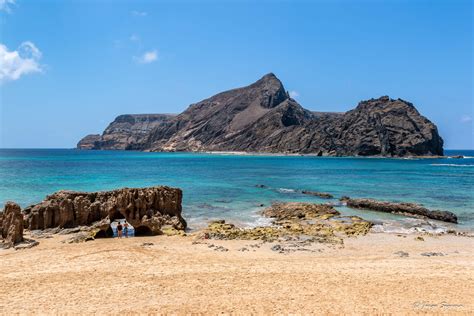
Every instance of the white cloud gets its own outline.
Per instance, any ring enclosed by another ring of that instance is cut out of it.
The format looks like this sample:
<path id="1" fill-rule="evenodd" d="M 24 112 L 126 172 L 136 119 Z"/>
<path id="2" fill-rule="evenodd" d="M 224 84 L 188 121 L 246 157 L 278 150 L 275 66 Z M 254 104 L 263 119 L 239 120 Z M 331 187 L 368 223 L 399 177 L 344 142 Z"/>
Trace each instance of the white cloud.
<path id="1" fill-rule="evenodd" d="M 134 60 L 139 63 L 144 64 L 151 63 L 157 60 L 158 58 L 158 52 L 155 50 L 151 50 L 153 51 L 148 51 L 146 52 L 142 55 L 138 57 L 134 57 Z"/>
<path id="2" fill-rule="evenodd" d="M 8 13 L 12 12 L 11 11 L 10 5 L 15 5 L 16 0 L 0 0 L 0 11 L 4 11 Z"/>
<path id="3" fill-rule="evenodd" d="M 23 75 L 38 72 L 42 72 L 42 66 L 39 64 L 42 54 L 38 48 L 30 41 L 26 41 L 21 44 L 16 51 L 9 51 L 7 47 L 0 43 L 0 84 L 5 82 L 19 79 Z"/>
<path id="4" fill-rule="evenodd" d="M 135 10 L 131 11 L 131 13 L 133 16 L 142 17 L 147 16 L 148 14 L 148 13 L 144 11 L 140 11 Z"/>
<path id="5" fill-rule="evenodd" d="M 291 98 L 295 98 L 299 97 L 299 93 L 296 91 L 293 90 L 289 92 L 289 94 Z"/>
<path id="6" fill-rule="evenodd" d="M 472 117 L 468 115 L 463 115 L 461 118 L 461 123 L 468 123 L 472 122 Z"/>

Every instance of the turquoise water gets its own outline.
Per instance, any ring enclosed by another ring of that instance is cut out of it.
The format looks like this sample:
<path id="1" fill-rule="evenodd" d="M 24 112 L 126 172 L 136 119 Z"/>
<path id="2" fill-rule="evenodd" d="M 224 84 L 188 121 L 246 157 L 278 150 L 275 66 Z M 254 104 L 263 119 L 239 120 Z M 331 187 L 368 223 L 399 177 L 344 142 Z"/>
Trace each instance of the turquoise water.
<path id="1" fill-rule="evenodd" d="M 23 207 L 41 201 L 46 195 L 62 189 L 91 191 L 114 189 L 122 187 L 140 187 L 160 185 L 167 185 L 182 188 L 184 193 L 183 206 L 184 215 L 192 228 L 198 228 L 210 219 L 223 218 L 245 225 L 254 225 L 266 222 L 257 214 L 261 209 L 260 204 L 268 205 L 274 201 L 303 201 L 324 202 L 328 200 L 303 195 L 297 192 L 303 190 L 330 192 L 338 199 L 341 195 L 421 203 L 429 208 L 449 210 L 458 215 L 461 227 L 474 228 L 474 159 L 390 159 L 368 158 L 337 158 L 286 156 L 248 156 L 183 153 L 154 153 L 111 151 L 82 151 L 67 149 L 0 149 L 0 205 L 11 199 Z M 404 220 L 399 216 L 368 211 L 351 210 L 341 206 L 339 210 L 347 214 L 356 214 L 366 218 L 378 220 Z M 450 155 L 459 154 L 474 158 L 474 151 L 446 151 Z M 264 184 L 267 188 L 257 188 L 256 184 Z"/>

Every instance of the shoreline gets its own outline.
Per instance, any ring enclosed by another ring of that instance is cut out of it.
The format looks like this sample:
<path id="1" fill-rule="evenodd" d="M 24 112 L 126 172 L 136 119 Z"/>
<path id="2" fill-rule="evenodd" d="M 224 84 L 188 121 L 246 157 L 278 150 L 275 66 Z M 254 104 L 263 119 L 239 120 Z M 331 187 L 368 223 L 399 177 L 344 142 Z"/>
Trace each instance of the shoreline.
<path id="1" fill-rule="evenodd" d="M 139 150 L 108 149 L 89 149 L 71 148 L 72 150 L 85 151 L 113 151 L 149 153 L 158 153 L 195 154 L 199 154 L 239 156 L 285 157 L 305 157 L 328 158 L 343 158 L 350 159 L 355 158 L 386 159 L 398 159 L 402 160 L 425 159 L 473 159 L 474 157 L 461 155 L 444 155 L 440 156 L 436 155 L 404 156 L 387 156 L 379 155 L 357 156 L 345 156 L 325 155 L 319 156 L 318 154 L 308 153 L 287 153 L 265 152 L 228 151 L 209 151 L 205 150 L 201 151 L 161 151 Z"/>
<path id="2" fill-rule="evenodd" d="M 422 235 L 423 241 L 411 235 L 370 233 L 364 236 L 346 238 L 342 246 L 318 243 L 300 248 L 292 248 L 279 242 L 268 243 L 250 240 L 196 240 L 195 235 L 140 237 L 124 239 L 103 239 L 77 244 L 61 243 L 68 236 L 58 235 L 40 240 L 40 244 L 32 249 L 0 251 L 0 277 L 4 290 L 0 292 L 0 305 L 9 313 L 101 313 L 120 312 L 133 313 L 214 314 L 219 313 L 256 314 L 281 313 L 421 313 L 469 313 L 474 311 L 470 293 L 474 292 L 474 279 L 465 277 L 474 273 L 474 238 L 447 235 L 443 236 Z"/>

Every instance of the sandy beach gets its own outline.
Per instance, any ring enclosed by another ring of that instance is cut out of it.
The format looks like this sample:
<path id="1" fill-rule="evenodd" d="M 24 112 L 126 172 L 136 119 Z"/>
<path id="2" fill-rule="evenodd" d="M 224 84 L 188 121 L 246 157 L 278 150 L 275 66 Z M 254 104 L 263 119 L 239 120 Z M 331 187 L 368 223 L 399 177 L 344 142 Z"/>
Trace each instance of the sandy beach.
<path id="1" fill-rule="evenodd" d="M 345 239 L 343 247 L 314 244 L 303 249 L 279 248 L 276 243 L 235 240 L 227 241 L 197 240 L 192 236 L 163 236 L 122 239 L 103 239 L 77 244 L 61 243 L 66 236 L 56 235 L 52 238 L 40 239 L 40 245 L 26 250 L 0 250 L 0 310 L 2 314 L 100 313 L 209 314 L 283 314 L 332 313 L 336 314 L 387 313 L 405 314 L 410 313 L 473 313 L 474 273 L 474 238 L 454 236 L 423 236 L 423 241 L 417 240 L 414 235 L 370 234 L 366 236 Z"/>

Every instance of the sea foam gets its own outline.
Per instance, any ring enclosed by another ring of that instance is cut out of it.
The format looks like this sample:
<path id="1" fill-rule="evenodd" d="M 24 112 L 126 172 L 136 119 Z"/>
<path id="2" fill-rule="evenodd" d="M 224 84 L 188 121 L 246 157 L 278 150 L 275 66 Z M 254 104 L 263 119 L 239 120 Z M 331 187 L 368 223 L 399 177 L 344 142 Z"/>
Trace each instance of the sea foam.
<path id="1" fill-rule="evenodd" d="M 454 167 L 474 167 L 474 164 L 429 164 L 432 166 L 437 166 Z"/>

